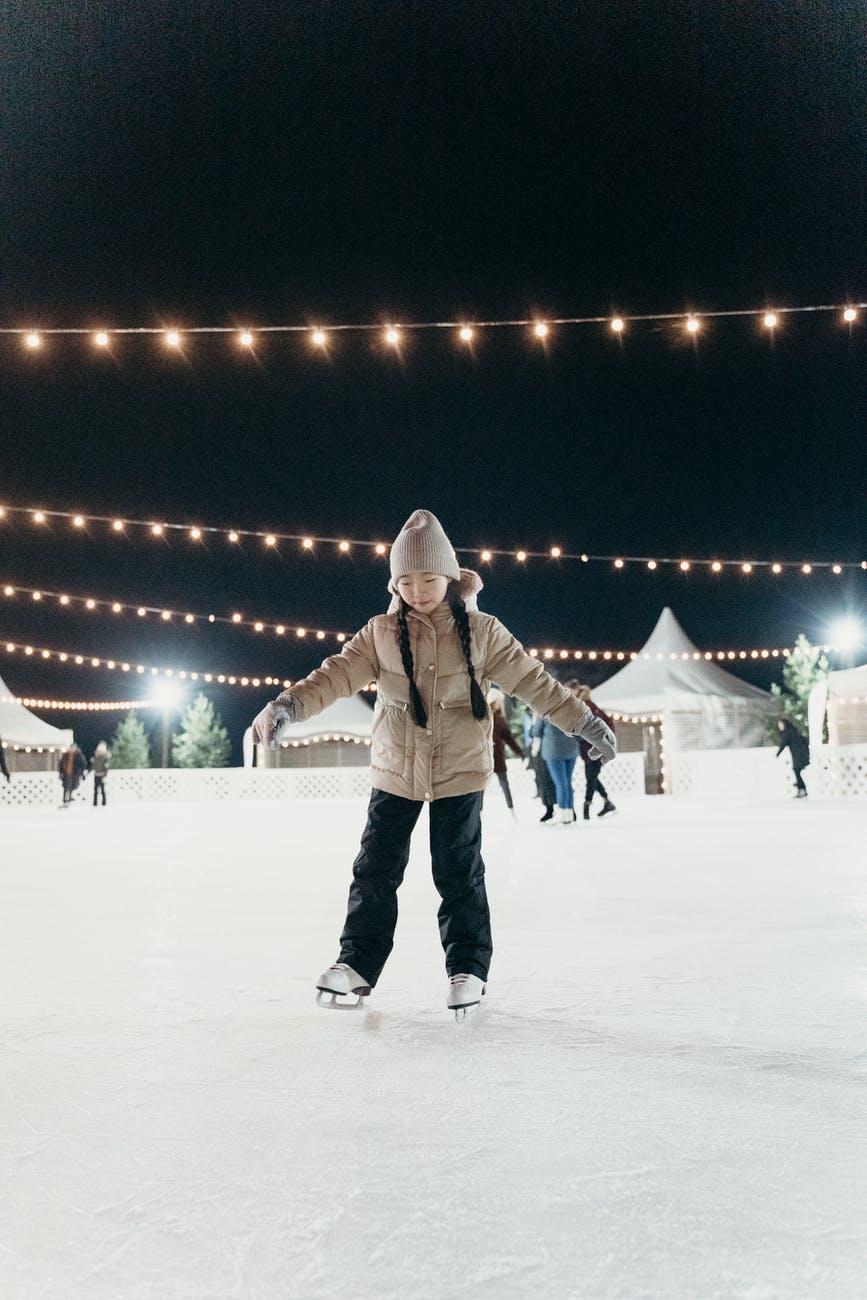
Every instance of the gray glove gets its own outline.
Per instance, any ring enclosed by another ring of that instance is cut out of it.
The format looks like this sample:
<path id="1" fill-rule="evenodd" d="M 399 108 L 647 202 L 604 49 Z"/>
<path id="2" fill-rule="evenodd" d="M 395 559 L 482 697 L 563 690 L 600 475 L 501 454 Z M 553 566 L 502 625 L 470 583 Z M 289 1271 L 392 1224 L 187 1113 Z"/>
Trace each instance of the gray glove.
<path id="1" fill-rule="evenodd" d="M 303 707 L 300 701 L 290 695 L 284 695 L 278 700 L 269 702 L 253 721 L 252 728 L 254 742 L 269 748 L 274 747 L 278 742 L 280 733 L 285 725 L 301 721 L 303 717 Z"/>
<path id="2" fill-rule="evenodd" d="M 590 714 L 584 724 L 573 733 L 590 744 L 589 758 L 594 761 L 600 758 L 603 764 L 614 758 L 617 753 L 617 745 L 615 735 L 603 720 L 588 712 Z"/>

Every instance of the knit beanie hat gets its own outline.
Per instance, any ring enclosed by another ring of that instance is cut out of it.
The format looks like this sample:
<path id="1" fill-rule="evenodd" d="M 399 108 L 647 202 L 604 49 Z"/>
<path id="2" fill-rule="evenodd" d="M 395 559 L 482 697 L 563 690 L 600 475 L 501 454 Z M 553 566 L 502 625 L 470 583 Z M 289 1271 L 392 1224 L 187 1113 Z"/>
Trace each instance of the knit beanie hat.
<path id="1" fill-rule="evenodd" d="M 408 519 L 392 545 L 390 553 L 391 587 L 406 574 L 414 571 L 425 572 L 444 576 L 450 579 L 460 580 L 461 573 L 455 552 L 438 519 L 429 510 L 417 509 Z"/>

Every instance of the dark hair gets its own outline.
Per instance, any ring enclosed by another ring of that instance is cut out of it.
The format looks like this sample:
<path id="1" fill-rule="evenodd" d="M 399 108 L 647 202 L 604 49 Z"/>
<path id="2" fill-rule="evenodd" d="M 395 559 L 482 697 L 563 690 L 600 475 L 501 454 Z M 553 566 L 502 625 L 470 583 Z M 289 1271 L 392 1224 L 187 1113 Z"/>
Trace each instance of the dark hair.
<path id="1" fill-rule="evenodd" d="M 454 618 L 470 677 L 470 702 L 474 716 L 481 721 L 488 715 L 488 708 L 482 691 L 477 681 L 471 655 L 471 643 L 469 621 L 465 604 L 460 594 L 459 582 L 450 579 L 446 592 L 446 597 Z M 414 678 L 414 665 L 406 616 L 408 606 L 400 595 L 397 616 L 399 646 L 403 667 L 409 680 L 410 706 L 414 721 L 420 727 L 427 727 L 427 714 Z"/>

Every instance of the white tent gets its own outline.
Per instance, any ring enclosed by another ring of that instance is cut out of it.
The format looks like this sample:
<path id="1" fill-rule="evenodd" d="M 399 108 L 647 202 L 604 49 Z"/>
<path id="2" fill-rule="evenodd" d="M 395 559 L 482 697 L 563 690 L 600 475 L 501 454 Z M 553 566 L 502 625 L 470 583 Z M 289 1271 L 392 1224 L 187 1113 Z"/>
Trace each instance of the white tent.
<path id="1" fill-rule="evenodd" d="M 60 729 L 44 721 L 19 703 L 4 681 L 0 677 L 0 733 L 10 768 L 44 769 L 56 766 L 57 753 L 73 743 L 73 731 Z M 15 758 L 16 753 L 20 755 L 19 759 Z"/>
<path id="2" fill-rule="evenodd" d="M 813 688 L 809 701 L 809 726 L 811 746 L 818 748 L 822 743 L 825 720 L 827 715 L 828 739 L 831 745 L 859 744 L 867 741 L 867 663 L 850 669 L 831 672 Z"/>
<path id="3" fill-rule="evenodd" d="M 280 737 L 281 747 L 286 750 L 303 748 L 309 752 L 312 746 L 328 746 L 337 764 L 341 759 L 335 746 L 339 746 L 342 754 L 344 746 L 369 747 L 372 730 L 373 709 L 358 695 L 338 701 L 310 719 L 284 727 Z M 247 728 L 243 744 L 245 766 L 252 766 L 253 756 L 252 728 Z M 265 766 L 280 766 L 279 752 L 268 754 Z M 363 760 L 359 754 L 358 761 L 368 761 L 366 753 Z"/>
<path id="4" fill-rule="evenodd" d="M 641 724 L 662 724 L 665 729 L 665 749 L 670 753 L 687 750 L 753 747 L 764 743 L 764 722 L 770 711 L 770 694 L 743 681 L 706 659 L 685 634 L 670 608 L 665 607 L 646 645 L 630 663 L 593 691 L 593 700 L 603 709 L 623 721 Z"/>

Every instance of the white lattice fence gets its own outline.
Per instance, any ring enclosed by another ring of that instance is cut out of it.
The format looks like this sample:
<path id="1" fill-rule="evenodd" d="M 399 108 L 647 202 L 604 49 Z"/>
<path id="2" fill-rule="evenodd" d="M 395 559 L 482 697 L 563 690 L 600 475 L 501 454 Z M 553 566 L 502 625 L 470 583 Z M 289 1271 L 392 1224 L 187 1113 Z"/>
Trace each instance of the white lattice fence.
<path id="1" fill-rule="evenodd" d="M 806 774 L 812 774 L 818 796 L 825 798 L 867 799 L 867 743 L 854 745 L 813 747 L 811 766 Z"/>
<path id="2" fill-rule="evenodd" d="M 316 799 L 364 797 L 371 789 L 369 767 L 358 768 L 270 769 L 235 768 L 188 770 L 165 769 L 119 770 L 110 772 L 107 781 L 107 794 L 109 802 L 121 804 L 145 801 L 160 802 L 217 802 L 247 800 Z M 53 805 L 61 803 L 62 791 L 59 777 L 54 773 L 15 773 L 10 783 L 0 780 L 0 804 L 20 807 Z M 93 793 L 92 777 L 88 777 L 79 787 L 75 802 L 91 801 Z"/>

